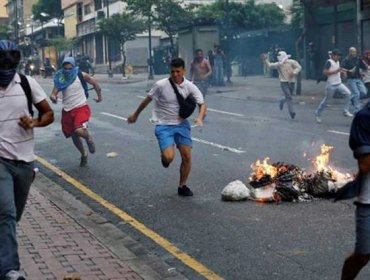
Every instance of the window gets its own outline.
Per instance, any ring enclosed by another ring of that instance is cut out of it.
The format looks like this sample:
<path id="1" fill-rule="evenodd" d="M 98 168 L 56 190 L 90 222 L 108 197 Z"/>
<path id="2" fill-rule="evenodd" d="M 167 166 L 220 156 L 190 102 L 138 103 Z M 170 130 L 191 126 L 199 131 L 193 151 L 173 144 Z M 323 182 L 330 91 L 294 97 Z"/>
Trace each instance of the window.
<path id="1" fill-rule="evenodd" d="M 87 15 L 91 13 L 92 12 L 91 5 L 92 4 L 88 4 L 84 6 L 84 15 Z"/>

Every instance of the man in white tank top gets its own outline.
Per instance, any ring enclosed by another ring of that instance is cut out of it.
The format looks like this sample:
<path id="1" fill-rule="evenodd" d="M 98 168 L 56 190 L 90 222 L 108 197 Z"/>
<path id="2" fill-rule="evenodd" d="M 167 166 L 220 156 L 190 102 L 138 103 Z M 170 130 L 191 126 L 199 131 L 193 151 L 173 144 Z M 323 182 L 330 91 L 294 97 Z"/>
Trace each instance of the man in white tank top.
<path id="1" fill-rule="evenodd" d="M 350 97 L 351 93 L 349 89 L 342 83 L 341 74 L 346 74 L 346 71 L 340 67 L 340 63 L 339 61 L 341 54 L 340 50 L 334 49 L 331 53 L 330 57 L 324 66 L 323 74 L 327 76 L 327 82 L 325 96 L 322 100 L 315 112 L 315 118 L 317 123 L 322 123 L 321 115 L 327 104 L 327 99 L 331 96 L 337 91 L 344 95 L 346 99 L 343 111 L 343 115 L 346 117 L 354 117 L 349 111 L 350 103 Z"/>
<path id="2" fill-rule="evenodd" d="M 80 165 L 81 167 L 86 166 L 87 162 L 88 153 L 85 149 L 81 137 L 86 141 L 90 153 L 95 153 L 95 145 L 92 137 L 87 129 L 89 120 L 91 115 L 90 107 L 88 106 L 84 88 L 82 83 L 86 82 L 94 86 L 97 96 L 98 97 L 93 99 L 97 102 L 102 102 L 101 89 L 97 81 L 92 77 L 86 73 L 80 72 L 79 68 L 75 66 L 75 61 L 73 57 L 66 57 L 62 64 L 62 69 L 57 72 L 54 79 L 54 87 L 50 96 L 50 98 L 53 103 L 57 103 L 58 96 L 58 92 L 62 90 L 62 102 L 63 106 L 61 124 L 62 122 L 62 130 L 66 138 L 71 137 L 75 146 L 81 154 Z M 83 80 L 80 79 L 81 75 Z"/>

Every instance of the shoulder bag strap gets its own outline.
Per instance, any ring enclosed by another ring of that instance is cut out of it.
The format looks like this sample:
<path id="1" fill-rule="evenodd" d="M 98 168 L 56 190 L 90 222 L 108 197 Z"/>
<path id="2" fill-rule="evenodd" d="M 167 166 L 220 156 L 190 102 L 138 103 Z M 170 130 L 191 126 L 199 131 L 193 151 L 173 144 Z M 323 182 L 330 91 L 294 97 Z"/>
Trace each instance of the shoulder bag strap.
<path id="1" fill-rule="evenodd" d="M 169 80 L 169 81 L 171 85 L 174 90 L 175 93 L 177 97 L 178 102 L 180 105 L 184 102 L 184 98 L 183 97 L 178 91 L 177 87 L 174 83 L 170 77 Z"/>
<path id="2" fill-rule="evenodd" d="M 20 84 L 27 98 L 29 114 L 30 113 L 32 117 L 34 113 L 34 111 L 33 113 L 32 102 L 32 91 L 29 83 L 25 75 L 21 74 L 19 74 L 21 81 L 21 83 Z"/>

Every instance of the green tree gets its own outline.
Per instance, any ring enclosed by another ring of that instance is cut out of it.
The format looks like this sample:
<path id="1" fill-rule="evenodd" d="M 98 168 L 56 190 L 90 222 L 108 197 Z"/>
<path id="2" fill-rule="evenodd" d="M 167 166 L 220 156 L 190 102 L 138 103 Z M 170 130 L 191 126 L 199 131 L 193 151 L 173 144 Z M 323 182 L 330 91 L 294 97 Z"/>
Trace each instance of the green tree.
<path id="1" fill-rule="evenodd" d="M 158 28 L 166 33 L 169 37 L 171 46 L 172 56 L 176 55 L 175 50 L 174 38 L 177 33 L 179 28 L 188 24 L 192 22 L 192 15 L 191 10 L 186 7 L 182 6 L 179 1 L 175 0 L 162 0 L 157 2 L 154 11 L 154 21 Z"/>
<path id="2" fill-rule="evenodd" d="M 9 39 L 9 33 L 8 35 L 9 29 L 7 25 L 0 25 L 0 37 L 5 39 Z"/>
<path id="3" fill-rule="evenodd" d="M 63 14 L 61 8 L 61 0 L 38 0 L 38 2 L 32 6 L 32 12 L 34 16 L 34 20 L 40 20 L 41 22 L 45 22 L 53 18 L 58 18 L 58 19 L 62 18 Z"/>
<path id="4" fill-rule="evenodd" d="M 187 6 L 182 5 L 182 1 L 178 0 L 121 0 L 127 3 L 129 10 L 131 10 L 133 14 L 138 14 L 144 17 L 147 23 L 148 29 L 149 29 L 153 23 L 157 28 L 158 28 L 166 33 L 169 37 L 171 45 L 171 50 L 175 51 L 174 37 L 177 33 L 178 28 L 192 22 L 192 16 L 191 9 Z"/>
<path id="5" fill-rule="evenodd" d="M 57 52 L 60 53 L 60 52 L 65 51 L 72 50 L 76 45 L 77 38 L 69 39 L 68 38 L 61 36 L 57 36 L 50 39 L 49 40 L 49 44 L 54 47 Z"/>
<path id="6" fill-rule="evenodd" d="M 127 13 L 123 13 L 121 14 L 114 14 L 109 18 L 100 20 L 98 23 L 99 31 L 106 36 L 112 40 L 117 42 L 120 46 L 121 53 L 123 58 L 122 65 L 122 73 L 125 78 L 126 57 L 125 46 L 127 41 L 136 40 L 136 34 L 141 33 L 146 29 L 144 21 L 138 19 L 132 15 Z"/>
<path id="7" fill-rule="evenodd" d="M 292 17 L 291 22 L 291 28 L 294 29 L 298 29 L 303 27 L 304 25 L 304 7 L 300 0 L 293 0 L 292 6 L 290 8 L 290 12 Z"/>
<path id="8" fill-rule="evenodd" d="M 280 26 L 284 24 L 285 15 L 283 10 L 274 3 L 268 3 L 256 4 L 254 0 L 250 0 L 244 3 L 230 2 L 227 7 L 224 0 L 218 0 L 217 2 L 207 5 L 200 6 L 196 13 L 196 18 L 206 20 L 214 21 L 220 24 L 221 28 L 221 32 L 229 34 L 232 33 L 236 33 L 241 30 L 251 30 L 274 27 Z"/>

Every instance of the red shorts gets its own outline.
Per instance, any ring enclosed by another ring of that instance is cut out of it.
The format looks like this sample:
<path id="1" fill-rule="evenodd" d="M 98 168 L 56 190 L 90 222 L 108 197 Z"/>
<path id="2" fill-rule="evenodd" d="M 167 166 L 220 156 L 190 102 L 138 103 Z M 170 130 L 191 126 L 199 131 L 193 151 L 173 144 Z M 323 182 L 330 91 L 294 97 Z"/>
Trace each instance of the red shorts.
<path id="1" fill-rule="evenodd" d="M 87 104 L 80 107 L 73 109 L 69 111 L 62 110 L 62 117 L 61 122 L 62 126 L 62 130 L 64 134 L 67 138 L 71 136 L 77 128 L 86 127 L 91 115 L 91 112 L 89 107 Z"/>

